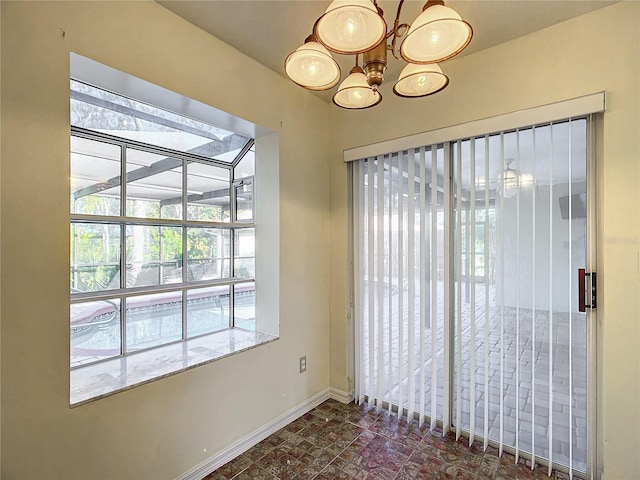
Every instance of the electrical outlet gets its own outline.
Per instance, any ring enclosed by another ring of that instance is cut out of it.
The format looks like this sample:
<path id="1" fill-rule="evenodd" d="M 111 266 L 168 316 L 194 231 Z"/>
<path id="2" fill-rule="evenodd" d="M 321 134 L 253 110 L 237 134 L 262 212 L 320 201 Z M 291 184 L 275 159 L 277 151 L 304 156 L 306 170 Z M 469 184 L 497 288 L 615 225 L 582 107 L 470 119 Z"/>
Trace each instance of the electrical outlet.
<path id="1" fill-rule="evenodd" d="M 300 373 L 304 373 L 306 371 L 307 367 L 307 363 L 306 356 L 303 356 L 299 358 L 299 369 Z"/>

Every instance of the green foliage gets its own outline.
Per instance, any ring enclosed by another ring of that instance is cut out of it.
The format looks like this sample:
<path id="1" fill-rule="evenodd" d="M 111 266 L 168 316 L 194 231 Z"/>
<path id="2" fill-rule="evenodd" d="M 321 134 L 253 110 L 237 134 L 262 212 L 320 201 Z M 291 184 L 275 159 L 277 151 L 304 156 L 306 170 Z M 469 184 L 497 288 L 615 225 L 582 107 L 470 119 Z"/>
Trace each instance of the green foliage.
<path id="1" fill-rule="evenodd" d="M 119 287 L 117 276 L 119 270 L 120 244 L 120 231 L 118 225 L 92 224 L 71 224 L 71 285 L 73 289 L 84 291 L 97 291 Z"/>
<path id="2" fill-rule="evenodd" d="M 247 278 L 251 277 L 249 270 L 245 267 L 243 266 L 238 266 L 236 265 L 234 269 L 234 276 L 236 277 L 243 278 Z"/>
<path id="3" fill-rule="evenodd" d="M 73 289 L 83 291 L 97 291 L 119 287 L 119 264 L 121 247 L 120 224 L 77 223 L 71 225 L 71 285 Z M 158 264 L 162 263 L 162 278 L 180 278 L 183 259 L 183 227 L 126 225 L 126 244 L 127 284 L 134 285 L 138 276 L 157 270 Z M 230 231 L 222 229 L 190 227 L 186 228 L 187 242 L 186 256 L 189 260 L 190 271 L 188 275 L 189 280 L 198 280 L 206 269 L 216 268 L 215 261 L 229 256 Z M 159 201 L 133 199 L 127 200 L 127 216 L 147 218 L 182 218 L 181 204 L 164 205 L 161 209 Z M 120 212 L 119 198 L 92 195 L 75 200 L 74 212 L 91 215 L 118 216 Z M 188 204 L 188 218 L 204 221 L 223 221 L 224 211 L 220 206 Z M 243 267 L 237 267 L 236 276 L 249 276 L 249 272 Z"/>
<path id="4" fill-rule="evenodd" d="M 106 216 L 114 216 L 120 214 L 120 199 L 116 197 L 100 195 L 92 195 L 84 196 L 74 200 L 73 194 L 71 197 L 72 207 L 72 212 L 79 214 L 99 215 Z"/>
<path id="5" fill-rule="evenodd" d="M 220 222 L 224 221 L 228 221 L 228 217 L 223 219 L 222 210 L 221 206 L 216 206 L 196 204 L 187 204 L 187 211 L 188 219 L 192 220 L 211 221 Z"/>

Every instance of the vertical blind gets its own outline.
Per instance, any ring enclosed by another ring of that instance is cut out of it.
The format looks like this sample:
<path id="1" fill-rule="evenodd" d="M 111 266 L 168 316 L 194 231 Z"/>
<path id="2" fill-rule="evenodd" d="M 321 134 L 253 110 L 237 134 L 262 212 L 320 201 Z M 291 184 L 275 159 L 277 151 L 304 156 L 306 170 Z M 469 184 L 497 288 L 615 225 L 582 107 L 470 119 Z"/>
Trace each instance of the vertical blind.
<path id="1" fill-rule="evenodd" d="M 356 400 L 427 422 L 432 430 L 441 424 L 443 433 L 453 430 L 457 438 L 464 434 L 470 445 L 480 438 L 485 449 L 492 443 L 515 454 L 517 462 L 521 456 L 570 472 L 586 472 L 588 459 L 587 430 L 587 341 L 586 314 L 578 312 L 575 278 L 586 262 L 587 118 L 578 118 L 400 151 L 354 161 L 354 262 L 356 330 Z"/>
<path id="2" fill-rule="evenodd" d="M 355 305 L 358 311 L 356 357 L 356 395 L 360 401 L 367 400 L 379 408 L 406 408 L 410 417 L 418 412 L 421 424 L 428 418 L 443 418 L 444 370 L 444 254 L 445 240 L 442 236 L 444 218 L 444 149 L 435 146 L 370 158 L 354 164 L 356 201 L 354 213 L 356 254 L 354 258 L 356 285 Z"/>

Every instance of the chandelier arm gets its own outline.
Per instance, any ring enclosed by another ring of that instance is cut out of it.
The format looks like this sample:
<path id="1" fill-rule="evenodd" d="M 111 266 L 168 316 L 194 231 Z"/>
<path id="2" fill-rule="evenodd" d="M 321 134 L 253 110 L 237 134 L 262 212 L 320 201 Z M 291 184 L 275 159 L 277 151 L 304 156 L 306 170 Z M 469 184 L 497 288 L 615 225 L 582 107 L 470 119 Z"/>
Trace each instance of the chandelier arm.
<path id="1" fill-rule="evenodd" d="M 400 35 L 400 28 L 406 27 L 407 28 L 410 26 L 406 24 L 399 24 L 399 20 L 404 0 L 400 0 L 398 6 L 394 22 L 393 29 L 387 34 L 387 38 L 391 37 L 391 42 L 390 49 L 395 59 L 400 59 L 399 53 L 400 52 L 396 53 L 396 43 L 397 39 L 401 37 L 404 33 Z"/>
<path id="2" fill-rule="evenodd" d="M 394 32 L 396 32 L 398 25 L 402 7 L 404 2 L 404 0 L 400 0 L 398 6 L 396 15 L 394 23 Z"/>
<path id="3" fill-rule="evenodd" d="M 411 25 L 405 23 L 401 23 L 403 24 L 398 25 L 394 30 L 389 32 L 389 37 L 393 35 L 392 41 L 388 48 L 391 52 L 394 57 L 395 58 L 400 60 L 403 59 L 400 53 L 399 49 L 396 48 L 396 41 L 404 36 L 407 32 Z"/>

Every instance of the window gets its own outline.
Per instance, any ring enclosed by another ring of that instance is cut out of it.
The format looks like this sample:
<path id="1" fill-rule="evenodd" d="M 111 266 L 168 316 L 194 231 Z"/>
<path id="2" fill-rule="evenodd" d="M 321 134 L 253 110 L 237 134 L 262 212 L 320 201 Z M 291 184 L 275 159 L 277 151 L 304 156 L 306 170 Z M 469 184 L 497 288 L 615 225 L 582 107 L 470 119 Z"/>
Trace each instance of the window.
<path id="1" fill-rule="evenodd" d="M 473 261 L 474 267 L 473 275 L 477 281 L 483 281 L 485 277 L 485 270 L 489 280 L 493 282 L 495 266 L 495 230 L 496 226 L 495 217 L 495 206 L 491 203 L 487 209 L 479 209 L 475 210 L 475 216 L 472 216 L 466 203 L 465 203 L 461 212 L 461 219 L 459 228 L 461 237 L 461 274 L 463 278 L 469 278 L 469 272 Z M 488 241 L 487 258 L 485 261 L 485 216 L 488 215 L 488 222 L 489 228 L 487 237 Z M 474 224 L 475 232 L 473 244 L 471 244 L 470 221 Z M 474 263 L 472 257 L 476 257 Z"/>
<path id="2" fill-rule="evenodd" d="M 70 287 L 70 363 L 72 369 L 232 329 L 256 331 L 254 190 L 255 158 L 254 140 L 72 79 L 71 88 Z"/>

